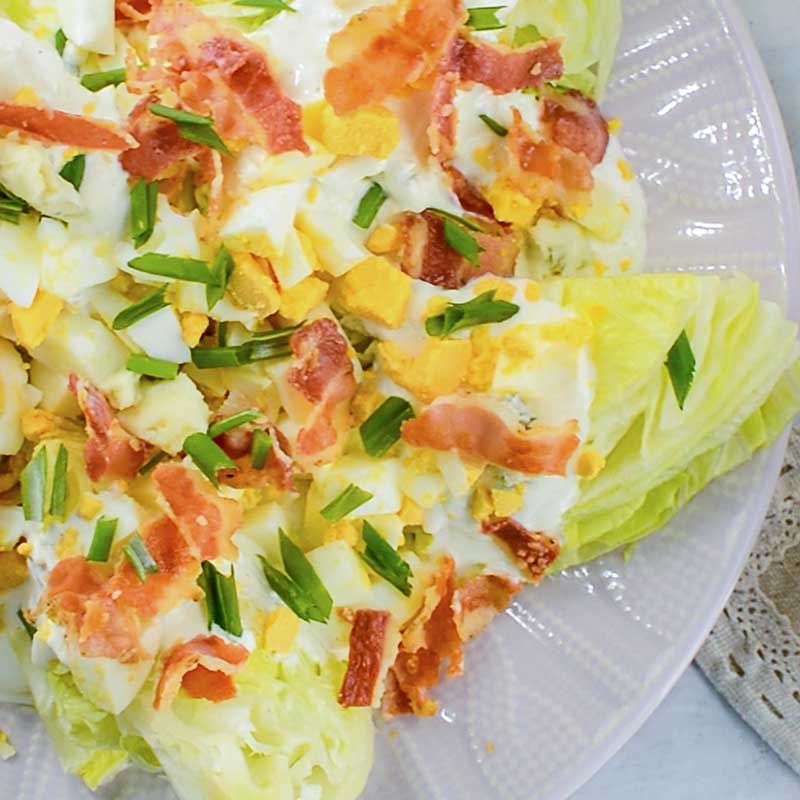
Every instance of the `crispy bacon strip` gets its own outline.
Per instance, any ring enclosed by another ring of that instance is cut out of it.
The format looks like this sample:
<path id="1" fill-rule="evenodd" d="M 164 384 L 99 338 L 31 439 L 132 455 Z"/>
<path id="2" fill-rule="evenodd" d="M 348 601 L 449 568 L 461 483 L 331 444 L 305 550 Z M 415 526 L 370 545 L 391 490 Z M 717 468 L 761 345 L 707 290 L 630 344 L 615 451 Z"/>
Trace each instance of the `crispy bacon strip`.
<path id="1" fill-rule="evenodd" d="M 128 136 L 111 123 L 68 113 L 57 110 L 4 102 L 0 102 L 0 128 L 9 128 L 17 130 L 48 142 L 66 145 L 86 150 L 100 150 L 123 151 L 129 148 L 133 142 Z"/>
<path id="2" fill-rule="evenodd" d="M 396 630 L 392 630 L 391 615 L 388 611 L 361 609 L 355 612 L 349 642 L 349 656 L 347 670 L 338 697 L 339 703 L 345 707 L 369 707 L 378 702 L 382 693 L 383 678 L 396 652 L 397 646 Z"/>
<path id="3" fill-rule="evenodd" d="M 521 588 L 521 584 L 501 576 L 490 574 L 477 576 L 457 587 L 455 577 L 455 566 L 451 557 L 445 557 L 442 561 L 425 592 L 422 605 L 416 615 L 404 626 L 398 656 L 387 677 L 386 688 L 382 701 L 383 712 L 387 717 L 410 713 L 425 716 L 434 714 L 438 705 L 429 697 L 429 692 L 439 681 L 443 665 L 449 664 L 447 674 L 453 676 L 463 673 L 463 644 L 482 630 L 498 613 L 506 608 L 511 598 Z"/>
<path id="4" fill-rule="evenodd" d="M 86 428 L 89 437 L 84 449 L 84 458 L 87 474 L 93 482 L 117 479 L 132 479 L 147 459 L 150 449 L 147 444 L 128 433 L 117 420 L 105 396 L 90 384 L 73 374 L 69 380 L 69 388 L 76 396 L 82 412 L 86 420 Z"/>
<path id="5" fill-rule="evenodd" d="M 193 698 L 221 702 L 237 696 L 233 675 L 245 664 L 250 652 L 241 645 L 229 643 L 216 635 L 196 637 L 189 641 L 175 646 L 164 656 L 161 676 L 156 687 L 153 706 L 157 711 L 169 706 L 182 688 Z"/>
<path id="6" fill-rule="evenodd" d="M 116 0 L 115 5 L 116 18 L 118 22 L 142 22 L 148 20 L 151 10 L 151 5 L 150 0 Z"/>
<path id="7" fill-rule="evenodd" d="M 510 518 L 498 518 L 483 522 L 482 529 L 484 533 L 498 538 L 508 547 L 512 554 L 527 570 L 533 583 L 539 583 L 552 563 L 556 561 L 560 553 L 560 545 L 556 540 L 542 533 L 529 531 L 516 521 Z"/>
<path id="8" fill-rule="evenodd" d="M 466 401 L 443 400 L 428 407 L 416 418 L 405 422 L 402 429 L 402 437 L 409 444 L 441 451 L 455 450 L 465 457 L 475 458 L 530 475 L 564 475 L 568 461 L 579 445 L 576 422 L 571 420 L 558 427 L 538 425 L 527 431 L 514 432 L 500 416 L 489 408 Z"/>
<path id="9" fill-rule="evenodd" d="M 83 556 L 60 561 L 49 575 L 41 606 L 67 627 L 72 640 L 84 656 L 112 658 L 124 663 L 133 663 L 150 657 L 141 644 L 141 635 L 147 624 L 158 615 L 167 613 L 183 601 L 195 598 L 201 593 L 197 584 L 201 558 L 235 557 L 236 549 L 230 540 L 241 519 L 241 508 L 233 501 L 214 496 L 189 469 L 180 464 L 163 464 L 154 472 L 153 480 L 170 515 L 152 520 L 141 528 L 141 537 L 159 569 L 141 580 L 126 557 L 117 551 L 114 562 L 99 564 L 88 562 Z"/>
<path id="10" fill-rule="evenodd" d="M 269 150 L 275 154 L 293 150 L 309 153 L 309 149 L 303 137 L 301 108 L 286 95 L 272 74 L 266 54 L 234 30 L 224 28 L 188 3 L 179 0 L 171 3 L 159 2 L 154 8 L 149 27 L 150 33 L 158 36 L 158 43 L 153 52 L 153 60 L 157 67 L 149 73 L 173 88 L 186 106 L 197 112 L 213 114 L 216 129 L 223 139 L 247 142 L 262 139 Z"/>
<path id="11" fill-rule="evenodd" d="M 165 178 L 174 167 L 189 157 L 198 155 L 203 149 L 201 145 L 190 142 L 181 136 L 175 123 L 151 114 L 148 109 L 149 105 L 157 101 L 156 96 L 149 96 L 141 101 L 135 106 L 128 119 L 129 132 L 139 145 L 120 154 L 120 164 L 130 175 L 152 181 Z"/>
<path id="12" fill-rule="evenodd" d="M 311 407 L 310 415 L 298 435 L 296 446 L 298 460 L 318 463 L 334 458 L 344 436 L 352 425 L 350 403 L 357 389 L 348 343 L 335 321 L 321 317 L 292 334 L 290 345 L 297 363 L 287 372 L 288 384 L 298 391 Z"/>
<path id="13" fill-rule="evenodd" d="M 219 473 L 219 478 L 222 483 L 237 488 L 260 488 L 270 484 L 286 491 L 294 491 L 293 466 L 288 438 L 274 424 L 267 422 L 256 422 L 251 425 L 242 426 L 219 436 L 215 441 L 238 466 L 235 470 L 224 470 Z M 254 469 L 250 453 L 255 430 L 264 430 L 271 437 L 272 445 L 263 469 Z"/>
<path id="14" fill-rule="evenodd" d="M 419 213 L 405 212 L 396 223 L 400 233 L 400 247 L 398 255 L 402 271 L 410 276 L 447 289 L 459 288 L 476 276 L 488 273 L 504 276 L 512 276 L 519 249 L 519 242 L 517 236 L 498 225 L 486 222 L 482 224 L 486 232 L 469 232 L 483 249 L 475 266 L 449 245 L 445 239 L 444 223 L 440 216 L 430 211 Z"/>
<path id="15" fill-rule="evenodd" d="M 189 543 L 197 558 L 201 560 L 212 560 L 218 558 L 235 558 L 238 552 L 230 537 L 242 522 L 242 508 L 236 501 L 221 497 L 206 480 L 197 473 L 178 463 L 163 463 L 154 470 L 152 479 L 162 499 L 162 505 L 166 514 L 176 525 Z"/>
<path id="16" fill-rule="evenodd" d="M 363 106 L 382 101 L 406 87 L 426 79 L 466 18 L 461 0 L 411 0 L 401 18 L 394 7 L 378 6 L 353 17 L 345 28 L 331 38 L 327 53 L 334 66 L 327 72 L 324 82 L 326 98 L 338 115 L 347 114 Z"/>

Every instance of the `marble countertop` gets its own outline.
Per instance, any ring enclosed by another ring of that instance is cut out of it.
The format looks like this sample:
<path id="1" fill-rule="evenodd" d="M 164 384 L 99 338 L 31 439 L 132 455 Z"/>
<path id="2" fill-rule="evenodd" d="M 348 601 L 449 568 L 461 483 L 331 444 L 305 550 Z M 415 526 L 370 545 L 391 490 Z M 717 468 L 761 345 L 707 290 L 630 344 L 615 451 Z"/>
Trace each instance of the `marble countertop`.
<path id="1" fill-rule="evenodd" d="M 714 690 L 696 666 L 691 666 L 663 703 L 633 739 L 586 785 L 575 794 L 574 800 L 699 800 L 722 798 L 729 800 L 783 800 L 800 797 L 800 777 L 790 770 Z M 800 0 L 737 0 L 748 20 L 779 100 L 800 177 L 800 93 L 796 77 L 800 71 L 800 51 L 797 40 L 800 33 Z"/>

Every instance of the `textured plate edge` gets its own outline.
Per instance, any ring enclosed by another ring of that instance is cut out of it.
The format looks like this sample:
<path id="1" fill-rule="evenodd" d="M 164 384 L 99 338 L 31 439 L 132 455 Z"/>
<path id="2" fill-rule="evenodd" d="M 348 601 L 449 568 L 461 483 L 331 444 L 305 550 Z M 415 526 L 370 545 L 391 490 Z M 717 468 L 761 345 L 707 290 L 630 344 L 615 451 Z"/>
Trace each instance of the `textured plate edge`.
<path id="1" fill-rule="evenodd" d="M 553 798 L 569 798 L 607 764 L 638 731 L 666 697 L 689 666 L 726 604 L 754 546 L 771 501 L 771 493 L 761 498 L 750 511 L 748 537 L 738 557 L 729 569 L 724 582 L 725 590 L 718 602 L 710 607 L 691 636 L 673 648 L 682 654 L 655 680 L 645 701 L 618 726 L 585 764 L 579 766 L 568 781 L 564 781 L 564 793 Z M 778 195 L 784 198 L 783 205 L 787 220 L 800 221 L 800 196 L 793 157 L 779 104 L 765 67 L 747 22 L 735 0 L 715 0 L 714 4 L 736 43 L 758 99 L 765 138 L 769 143 Z M 800 321 L 800 229 L 786 225 L 786 314 L 791 320 Z M 787 430 L 769 451 L 769 459 L 764 471 L 765 477 L 773 487 L 776 483 L 788 441 Z"/>

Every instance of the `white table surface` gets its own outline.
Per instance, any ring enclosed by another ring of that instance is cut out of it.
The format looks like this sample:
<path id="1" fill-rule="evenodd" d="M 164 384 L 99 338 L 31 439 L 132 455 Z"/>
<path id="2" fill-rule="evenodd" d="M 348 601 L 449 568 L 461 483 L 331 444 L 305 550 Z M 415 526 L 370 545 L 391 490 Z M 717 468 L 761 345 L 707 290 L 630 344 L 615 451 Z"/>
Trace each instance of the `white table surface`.
<path id="1" fill-rule="evenodd" d="M 663 703 L 638 733 L 595 777 L 574 796 L 574 800 L 753 800 L 786 800 L 800 797 L 800 780 L 738 716 L 714 690 L 697 667 L 691 666 Z M 800 167 L 800 89 L 797 84 L 800 73 L 800 0 L 737 0 L 748 20 L 778 96 L 793 149 L 796 167 Z"/>

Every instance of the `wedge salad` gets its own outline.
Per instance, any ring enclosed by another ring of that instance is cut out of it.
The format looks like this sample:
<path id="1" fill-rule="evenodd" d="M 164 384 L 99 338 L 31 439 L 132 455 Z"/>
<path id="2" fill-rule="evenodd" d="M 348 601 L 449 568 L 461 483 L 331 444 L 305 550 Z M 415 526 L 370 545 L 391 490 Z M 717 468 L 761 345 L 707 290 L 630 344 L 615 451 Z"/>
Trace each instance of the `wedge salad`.
<path id="1" fill-rule="evenodd" d="M 375 716 L 434 715 L 438 681 L 463 673 L 466 646 L 528 583 L 637 541 L 660 527 L 709 482 L 772 442 L 800 408 L 797 330 L 748 278 L 644 273 L 646 208 L 643 195 L 617 138 L 622 124 L 599 109 L 621 29 L 620 0 L 520 0 L 497 6 L 459 0 L 0 0 L 0 585 L 2 612 L 0 699 L 35 705 L 66 768 L 95 790 L 128 768 L 164 773 L 181 799 L 348 800 L 364 791 L 372 761 Z"/>

